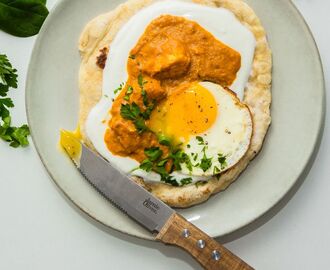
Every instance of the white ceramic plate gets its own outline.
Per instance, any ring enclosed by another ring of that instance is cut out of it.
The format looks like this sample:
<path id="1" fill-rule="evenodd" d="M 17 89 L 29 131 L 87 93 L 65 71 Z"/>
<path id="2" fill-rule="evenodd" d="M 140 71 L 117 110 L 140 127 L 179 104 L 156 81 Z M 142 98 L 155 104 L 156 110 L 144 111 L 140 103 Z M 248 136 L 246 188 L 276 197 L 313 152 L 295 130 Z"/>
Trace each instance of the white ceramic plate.
<path id="1" fill-rule="evenodd" d="M 273 83 L 272 124 L 261 152 L 234 184 L 225 191 L 212 197 L 208 202 L 179 212 L 213 237 L 227 235 L 243 227 L 269 211 L 290 189 L 301 175 L 304 169 L 311 161 L 313 152 L 321 137 L 325 111 L 323 74 L 318 52 L 311 34 L 304 21 L 290 1 L 286 0 L 249 0 L 249 4 L 253 7 L 265 26 L 273 53 L 274 66 Z M 55 182 L 69 199 L 88 215 L 106 226 L 138 237 L 151 239 L 152 235 L 127 217 L 105 200 L 84 180 L 68 158 L 58 149 L 59 129 L 74 129 L 77 123 L 78 105 L 78 73 L 80 60 L 77 46 L 79 36 L 85 24 L 95 16 L 112 9 L 122 2 L 121 0 L 63 0 L 51 12 L 38 37 L 31 59 L 27 80 L 26 104 L 28 117 L 35 145 L 45 166 Z"/>

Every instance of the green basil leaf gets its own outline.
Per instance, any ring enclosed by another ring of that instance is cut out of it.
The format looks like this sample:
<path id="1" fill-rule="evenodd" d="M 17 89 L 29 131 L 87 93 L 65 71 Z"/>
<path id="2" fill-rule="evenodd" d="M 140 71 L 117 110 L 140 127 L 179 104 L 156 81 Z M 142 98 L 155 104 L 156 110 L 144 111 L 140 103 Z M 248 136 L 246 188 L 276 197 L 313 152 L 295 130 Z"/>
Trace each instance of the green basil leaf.
<path id="1" fill-rule="evenodd" d="M 0 0 L 0 29 L 6 32 L 15 36 L 22 37 L 27 37 L 32 36 L 38 34 L 40 29 L 42 25 L 49 13 L 45 5 L 46 1 L 44 0 Z"/>

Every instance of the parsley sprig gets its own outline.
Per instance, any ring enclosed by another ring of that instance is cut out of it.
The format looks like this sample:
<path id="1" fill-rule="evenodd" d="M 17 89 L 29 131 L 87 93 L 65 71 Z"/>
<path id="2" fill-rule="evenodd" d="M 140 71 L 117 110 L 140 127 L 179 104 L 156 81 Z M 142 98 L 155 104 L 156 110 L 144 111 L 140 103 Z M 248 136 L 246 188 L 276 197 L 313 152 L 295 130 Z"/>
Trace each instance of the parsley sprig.
<path id="1" fill-rule="evenodd" d="M 8 142 L 10 146 L 16 148 L 20 146 L 25 147 L 29 145 L 29 142 L 27 138 L 30 134 L 29 128 L 26 124 L 18 127 L 11 126 L 11 118 L 10 114 L 9 109 L 15 107 L 11 98 L 6 97 L 8 93 L 10 88 L 17 88 L 17 70 L 13 68 L 6 55 L 0 55 L 0 96 L 4 98 L 0 98 L 0 138 L 3 140 Z"/>
<path id="2" fill-rule="evenodd" d="M 120 113 L 123 118 L 129 120 L 133 121 L 134 124 L 139 134 L 140 133 L 141 133 L 148 130 L 148 127 L 146 126 L 144 116 L 139 106 L 134 102 L 131 104 L 122 104 L 121 106 Z"/>

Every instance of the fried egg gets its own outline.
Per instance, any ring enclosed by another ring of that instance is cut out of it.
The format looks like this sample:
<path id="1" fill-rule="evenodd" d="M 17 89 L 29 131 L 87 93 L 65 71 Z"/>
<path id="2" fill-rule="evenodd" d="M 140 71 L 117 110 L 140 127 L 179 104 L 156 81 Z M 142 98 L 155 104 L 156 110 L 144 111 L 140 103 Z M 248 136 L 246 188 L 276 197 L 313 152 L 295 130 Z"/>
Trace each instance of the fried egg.
<path id="1" fill-rule="evenodd" d="M 182 164 L 182 168 L 181 172 L 188 175 L 205 176 L 215 175 L 228 169 L 237 163 L 244 155 L 249 147 L 253 129 L 251 114 L 247 106 L 241 103 L 235 94 L 229 90 L 225 89 L 219 85 L 209 82 L 203 82 L 190 85 L 185 89 L 171 95 L 162 103 L 156 108 L 150 119 L 149 126 L 155 133 L 165 134 L 167 137 L 172 138 L 178 143 L 182 143 L 184 152 L 189 155 L 192 162 L 192 168 L 188 169 L 186 164 Z"/>
<path id="2" fill-rule="evenodd" d="M 230 87 L 234 92 L 210 82 L 197 82 L 193 83 L 183 90 L 173 93 L 157 106 L 147 123 L 148 127 L 156 133 L 161 133 L 172 138 L 176 143 L 181 144 L 183 151 L 191 157 L 192 168 L 183 163 L 181 171 L 176 171 L 171 174 L 179 180 L 189 176 L 195 181 L 206 180 L 219 173 L 228 169 L 237 163 L 246 152 L 249 146 L 252 133 L 252 122 L 249 109 L 239 100 L 243 98 L 245 86 L 249 77 L 255 49 L 255 39 L 252 33 L 228 10 L 221 8 L 212 8 L 179 1 L 161 1 L 143 9 L 133 16 L 120 30 L 111 44 L 110 50 L 104 71 L 103 96 L 99 103 L 92 109 L 86 121 L 85 130 L 88 137 L 98 152 L 118 169 L 125 173 L 142 177 L 146 180 L 153 181 L 160 181 L 160 176 L 153 172 L 146 172 L 137 168 L 140 164 L 131 158 L 114 155 L 109 151 L 104 141 L 104 135 L 111 117 L 110 110 L 117 95 L 112 91 L 128 79 L 126 65 L 130 51 L 138 41 L 148 24 L 154 19 L 163 14 L 169 14 L 183 17 L 195 21 L 227 45 L 240 53 L 241 57 L 241 67 L 234 82 Z"/>

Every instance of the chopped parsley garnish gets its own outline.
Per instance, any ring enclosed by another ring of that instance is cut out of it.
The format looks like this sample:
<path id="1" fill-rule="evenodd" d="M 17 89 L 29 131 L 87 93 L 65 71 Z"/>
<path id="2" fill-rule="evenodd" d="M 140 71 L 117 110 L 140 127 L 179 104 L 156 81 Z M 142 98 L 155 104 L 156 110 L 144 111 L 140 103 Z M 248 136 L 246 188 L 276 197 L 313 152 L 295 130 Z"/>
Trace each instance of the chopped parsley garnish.
<path id="1" fill-rule="evenodd" d="M 159 134 L 158 136 L 158 140 L 161 145 L 170 146 L 171 146 L 171 141 L 168 137 L 163 134 Z"/>
<path id="2" fill-rule="evenodd" d="M 139 73 L 138 78 L 138 83 L 141 89 L 143 89 L 145 84 L 148 82 L 146 80 L 145 82 L 142 74 L 143 73 Z"/>
<path id="3" fill-rule="evenodd" d="M 147 159 L 143 161 L 142 162 L 139 167 L 139 168 L 148 172 L 150 172 L 152 170 L 153 164 L 149 159 Z"/>
<path id="4" fill-rule="evenodd" d="M 129 58 L 133 60 L 137 57 L 134 55 L 130 55 Z"/>
<path id="5" fill-rule="evenodd" d="M 8 142 L 10 146 L 16 148 L 20 146 L 25 147 L 29 145 L 29 142 L 27 138 L 30 134 L 29 127 L 26 125 L 22 125 L 21 127 L 17 127 L 11 126 L 11 118 L 9 108 L 15 107 L 11 98 L 6 97 L 8 92 L 10 88 L 17 88 L 17 70 L 13 68 L 8 59 L 6 55 L 0 55 L 0 96 L 5 98 L 0 98 L 0 138 L 3 140 Z"/>
<path id="6" fill-rule="evenodd" d="M 154 103 L 148 106 L 147 107 L 145 111 L 143 112 L 142 113 L 143 118 L 146 120 L 150 119 L 150 116 L 154 108 Z"/>
<path id="7" fill-rule="evenodd" d="M 188 178 L 184 178 L 180 180 L 181 186 L 187 185 L 191 183 L 192 183 L 192 178 L 190 177 Z"/>
<path id="8" fill-rule="evenodd" d="M 182 150 L 178 149 L 171 152 L 168 157 L 162 158 L 164 152 L 158 147 L 153 147 L 149 148 L 145 148 L 144 152 L 147 158 L 140 164 L 139 168 L 148 172 L 153 171 L 160 175 L 161 181 L 174 186 L 181 186 L 189 184 L 192 182 L 192 178 L 184 178 L 179 182 L 172 176 L 169 174 L 175 170 L 181 170 L 181 166 L 180 163 L 184 163 L 188 164 L 187 167 L 189 167 L 190 160 L 187 154 L 185 154 Z M 170 171 L 166 170 L 166 166 L 171 159 L 172 165 Z M 191 164 L 189 168 L 192 168 Z"/>
<path id="9" fill-rule="evenodd" d="M 197 141 L 199 142 L 198 145 L 205 145 L 204 139 L 200 136 L 196 136 Z"/>
<path id="10" fill-rule="evenodd" d="M 177 186 L 175 187 L 179 186 L 179 184 L 176 179 L 172 176 L 167 176 L 162 178 L 161 177 L 161 181 L 162 181 L 173 186 Z"/>
<path id="11" fill-rule="evenodd" d="M 163 151 L 158 147 L 152 147 L 150 148 L 146 148 L 144 151 L 145 155 L 147 156 L 150 161 L 155 161 L 159 159 L 163 154 Z"/>
<path id="12" fill-rule="evenodd" d="M 190 172 L 192 172 L 192 168 L 193 166 L 189 156 L 188 156 L 185 152 L 183 157 L 184 161 L 184 162 L 187 168 Z"/>
<path id="13" fill-rule="evenodd" d="M 141 133 L 145 131 L 149 130 L 145 124 L 145 120 L 148 120 L 155 106 L 155 102 L 149 102 L 147 94 L 143 87 L 145 83 L 147 83 L 143 78 L 141 72 L 138 76 L 138 83 L 142 90 L 143 102 L 146 107 L 146 108 L 143 112 L 138 105 L 134 102 L 131 105 L 127 104 L 122 104 L 121 107 L 120 113 L 123 118 L 129 120 L 133 121 L 134 124 L 138 132 Z M 134 90 L 132 86 L 128 86 L 124 99 L 125 101 L 129 101 L 130 97 Z M 124 84 L 121 84 L 119 88 L 114 91 L 118 91 L 122 90 L 122 88 Z"/>
<path id="14" fill-rule="evenodd" d="M 224 170 L 227 166 L 226 156 L 222 155 L 224 154 L 219 153 L 218 156 L 218 160 L 221 166 L 221 170 Z"/>
<path id="15" fill-rule="evenodd" d="M 131 104 L 122 104 L 121 106 L 120 113 L 123 118 L 129 120 L 133 121 L 134 124 L 138 132 L 141 133 L 149 129 L 147 127 L 145 124 L 145 121 L 143 117 L 140 109 L 138 105 L 134 102 L 130 105 Z"/>
<path id="16" fill-rule="evenodd" d="M 145 120 L 141 118 L 138 118 L 133 122 L 139 134 L 140 133 L 141 133 L 149 130 L 145 123 Z"/>
<path id="17" fill-rule="evenodd" d="M 126 93 L 124 97 L 124 100 L 129 101 L 130 97 L 133 92 L 133 87 L 132 86 L 128 86 Z"/>
<path id="18" fill-rule="evenodd" d="M 116 94 L 120 91 L 121 91 L 123 87 L 125 84 L 123 83 L 121 83 L 118 88 L 117 87 L 114 91 L 114 94 Z"/>
<path id="19" fill-rule="evenodd" d="M 144 90 L 144 85 L 148 82 L 146 81 L 145 81 L 141 73 L 139 73 L 138 78 L 138 83 L 141 89 L 141 93 L 143 100 L 143 104 L 147 107 L 149 106 L 149 102 L 147 93 L 145 89 Z"/>
<path id="20" fill-rule="evenodd" d="M 133 101 L 132 105 L 128 104 L 122 104 L 121 107 L 121 111 L 120 109 L 121 116 L 125 119 L 132 120 L 136 120 L 140 113 L 140 109 L 136 103 L 134 102 Z"/>
<path id="21" fill-rule="evenodd" d="M 168 160 L 168 158 L 166 158 L 162 160 L 157 163 L 157 166 L 160 167 L 164 167 L 166 164 Z"/>
<path id="22" fill-rule="evenodd" d="M 220 173 L 220 169 L 216 166 L 214 166 L 213 171 L 213 175 L 217 175 L 216 174 Z"/>
<path id="23" fill-rule="evenodd" d="M 141 94 L 143 98 L 143 104 L 146 106 L 150 105 L 149 104 L 149 102 L 146 90 L 144 89 L 142 89 Z"/>
<path id="24" fill-rule="evenodd" d="M 199 166 L 204 172 L 208 170 L 212 165 L 212 156 L 211 158 L 207 158 L 206 153 L 206 149 L 204 146 L 203 153 L 203 159 L 202 157 L 201 162 Z"/>

